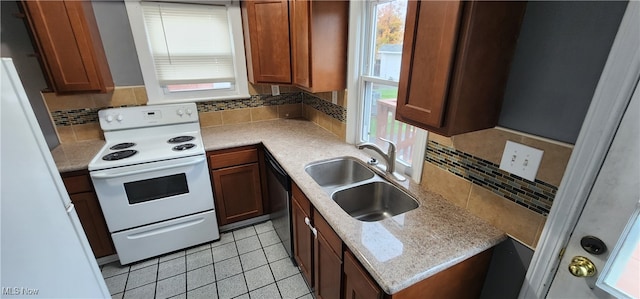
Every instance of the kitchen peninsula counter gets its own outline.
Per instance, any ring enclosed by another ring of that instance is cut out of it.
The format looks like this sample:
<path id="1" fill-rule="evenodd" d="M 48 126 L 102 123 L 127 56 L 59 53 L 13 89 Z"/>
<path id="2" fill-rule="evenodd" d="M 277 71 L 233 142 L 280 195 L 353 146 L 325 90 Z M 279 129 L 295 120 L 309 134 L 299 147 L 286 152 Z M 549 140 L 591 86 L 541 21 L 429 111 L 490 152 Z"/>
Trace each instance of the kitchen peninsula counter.
<path id="1" fill-rule="evenodd" d="M 454 205 L 439 195 L 427 191 L 409 180 L 400 184 L 419 200 L 419 207 L 401 215 L 376 222 L 364 222 L 354 219 L 341 209 L 331 198 L 304 170 L 307 163 L 343 156 L 351 156 L 366 161 L 370 156 L 355 147 L 340 140 L 334 135 L 309 121 L 292 119 L 277 120 L 202 128 L 203 143 L 207 151 L 263 143 L 309 199 L 316 209 L 325 219 L 385 292 L 393 294 L 494 246 L 507 238 L 504 233 L 477 217 Z M 61 172 L 85 169 L 92 158 L 102 146 L 103 141 L 61 145 L 52 151 L 57 165 Z"/>

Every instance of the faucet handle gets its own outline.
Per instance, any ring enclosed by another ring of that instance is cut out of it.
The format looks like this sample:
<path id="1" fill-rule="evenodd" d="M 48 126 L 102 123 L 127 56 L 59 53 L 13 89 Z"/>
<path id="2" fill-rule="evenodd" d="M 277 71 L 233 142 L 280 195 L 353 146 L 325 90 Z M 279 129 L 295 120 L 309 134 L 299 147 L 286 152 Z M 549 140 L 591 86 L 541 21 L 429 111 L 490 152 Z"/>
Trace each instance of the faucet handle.
<path id="1" fill-rule="evenodd" d="M 396 144 L 392 141 L 388 139 L 380 137 L 377 138 L 388 143 L 389 144 L 388 153 L 395 153 L 396 151 Z"/>

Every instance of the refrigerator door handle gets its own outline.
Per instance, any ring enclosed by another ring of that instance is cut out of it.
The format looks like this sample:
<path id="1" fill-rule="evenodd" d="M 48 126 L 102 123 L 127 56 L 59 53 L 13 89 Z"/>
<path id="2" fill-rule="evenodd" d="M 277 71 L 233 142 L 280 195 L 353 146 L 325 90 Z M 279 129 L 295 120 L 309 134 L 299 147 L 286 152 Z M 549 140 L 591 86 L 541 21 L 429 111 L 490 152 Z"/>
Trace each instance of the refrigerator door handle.
<path id="1" fill-rule="evenodd" d="M 74 209 L 75 207 L 73 203 L 69 202 L 65 207 L 65 209 L 67 213 L 71 213 Z"/>

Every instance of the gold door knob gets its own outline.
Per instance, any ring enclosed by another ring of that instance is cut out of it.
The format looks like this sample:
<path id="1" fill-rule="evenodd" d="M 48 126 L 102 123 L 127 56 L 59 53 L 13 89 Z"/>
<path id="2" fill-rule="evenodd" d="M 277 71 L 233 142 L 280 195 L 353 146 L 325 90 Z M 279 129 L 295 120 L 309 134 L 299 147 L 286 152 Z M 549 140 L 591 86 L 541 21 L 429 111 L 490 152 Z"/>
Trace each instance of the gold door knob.
<path id="1" fill-rule="evenodd" d="M 595 275 L 597 271 L 595 266 L 592 261 L 585 257 L 581 256 L 575 256 L 572 260 L 568 268 L 571 274 L 577 277 L 590 277 Z"/>

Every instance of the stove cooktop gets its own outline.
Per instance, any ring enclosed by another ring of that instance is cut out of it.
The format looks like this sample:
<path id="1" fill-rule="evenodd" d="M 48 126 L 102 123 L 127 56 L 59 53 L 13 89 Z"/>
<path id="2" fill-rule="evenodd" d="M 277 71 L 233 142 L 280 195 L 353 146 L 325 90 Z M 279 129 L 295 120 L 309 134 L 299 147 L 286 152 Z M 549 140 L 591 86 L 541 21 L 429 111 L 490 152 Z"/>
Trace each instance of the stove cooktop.
<path id="1" fill-rule="evenodd" d="M 100 123 L 104 133 L 106 143 L 98 154 L 93 158 L 88 167 L 90 171 L 95 170 L 106 169 L 198 155 L 204 155 L 205 151 L 200 133 L 200 129 L 196 105 L 193 103 L 164 105 L 127 107 L 106 109 L 99 111 Z"/>
<path id="2" fill-rule="evenodd" d="M 175 135 L 153 136 L 142 139 L 138 138 L 135 142 L 119 141 L 108 141 L 89 164 L 89 170 L 97 170 L 151 162 L 205 154 L 204 147 L 199 132 L 192 132 L 187 141 L 181 142 L 168 142 L 175 137 Z"/>

